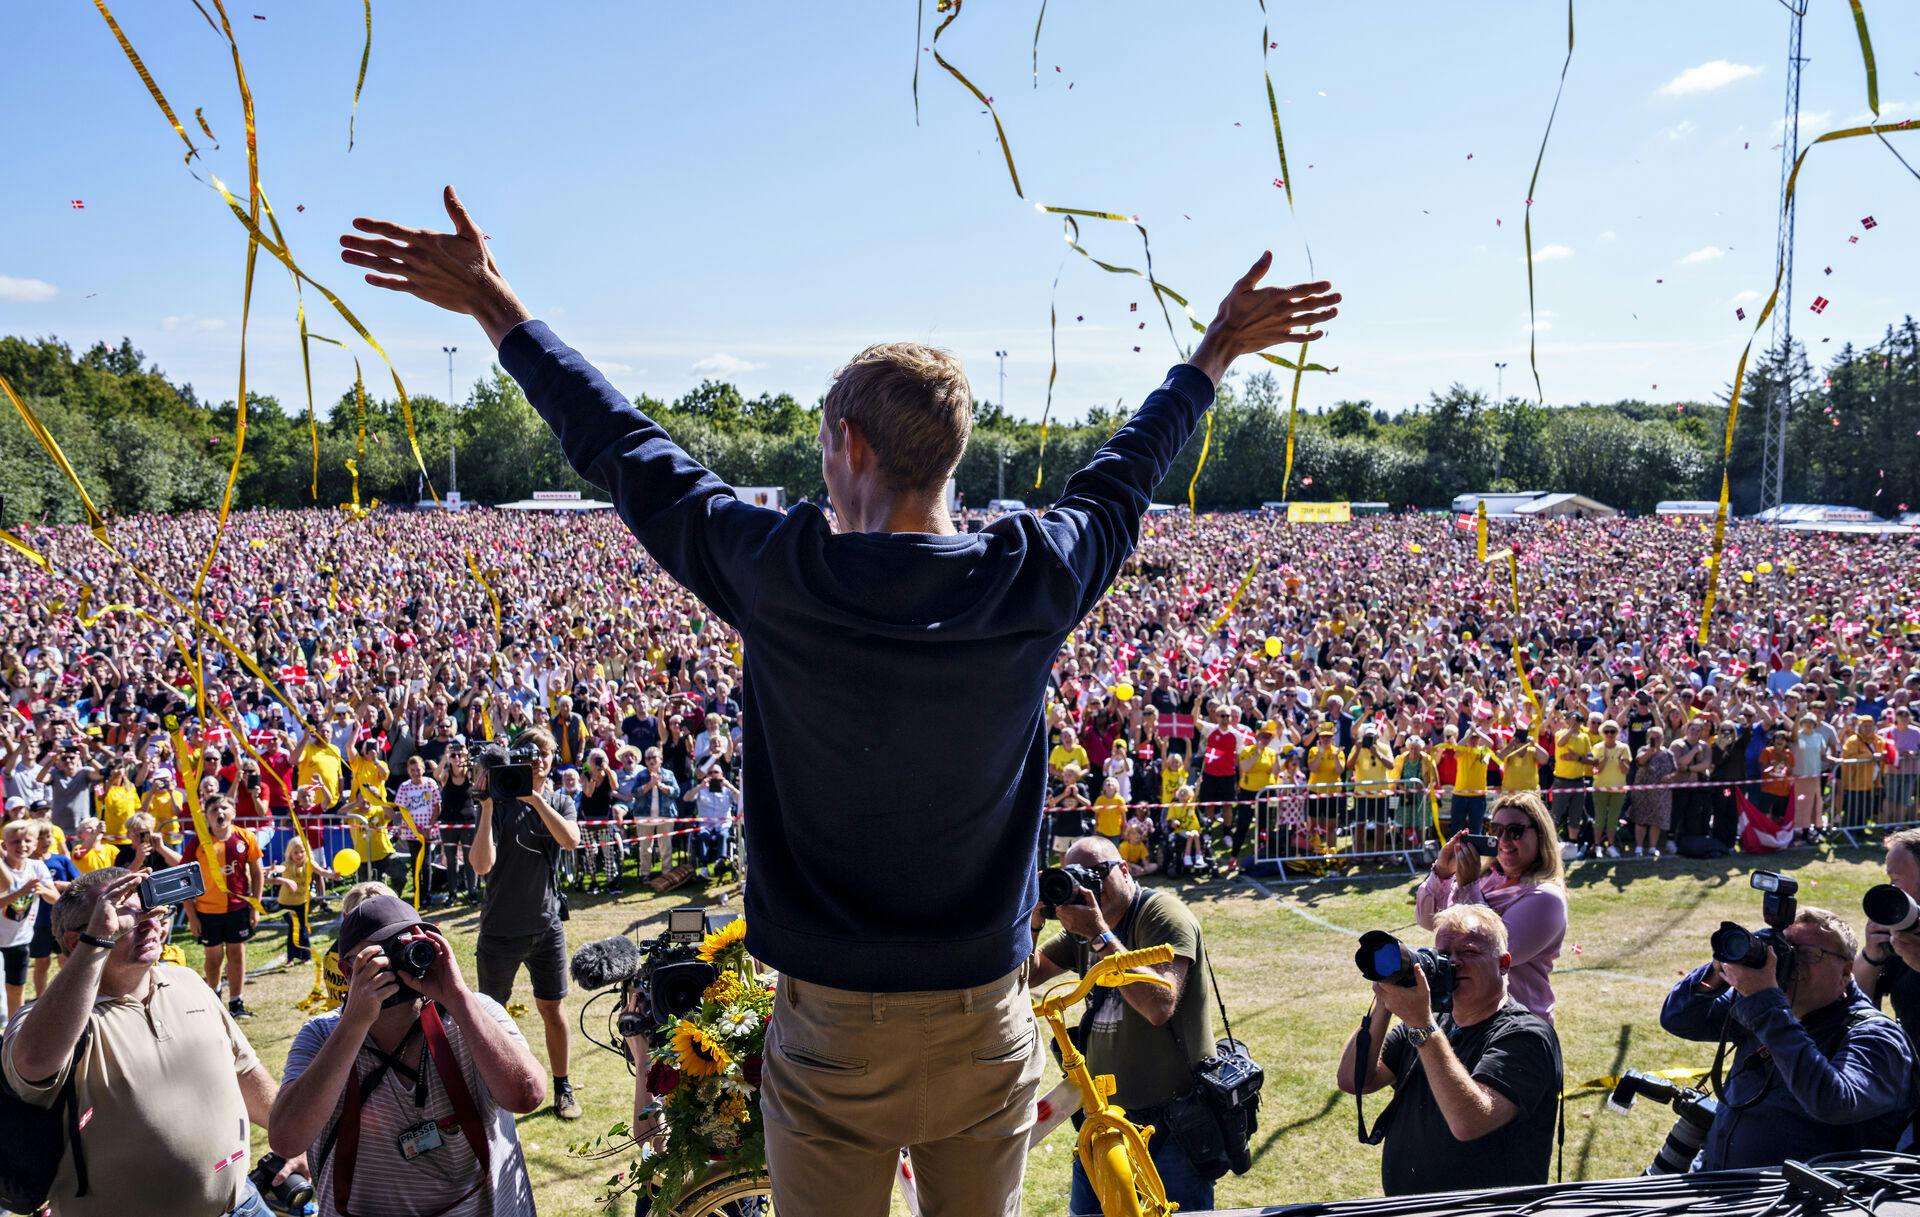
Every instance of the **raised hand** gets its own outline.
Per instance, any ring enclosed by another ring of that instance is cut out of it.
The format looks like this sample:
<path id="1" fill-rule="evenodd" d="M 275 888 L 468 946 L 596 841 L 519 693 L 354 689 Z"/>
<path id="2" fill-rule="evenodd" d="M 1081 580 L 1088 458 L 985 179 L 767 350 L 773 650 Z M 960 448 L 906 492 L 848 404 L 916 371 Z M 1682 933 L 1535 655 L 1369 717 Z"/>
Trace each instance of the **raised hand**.
<path id="1" fill-rule="evenodd" d="M 450 311 L 474 316 L 497 347 L 514 325 L 531 317 L 505 280 L 486 245 L 486 239 L 449 184 L 442 199 L 455 231 L 450 233 L 411 228 L 389 222 L 362 217 L 353 220 L 354 228 L 374 236 L 341 235 L 342 261 L 371 271 L 364 277 L 369 284 L 413 295 Z"/>
<path id="2" fill-rule="evenodd" d="M 1322 281 L 1279 288 L 1261 288 L 1257 285 L 1271 267 L 1272 255 L 1266 251 L 1228 292 L 1190 362 L 1218 383 L 1234 359 L 1278 344 L 1311 342 L 1325 336 L 1315 327 L 1337 316 L 1341 295 L 1330 291 L 1330 283 Z"/>

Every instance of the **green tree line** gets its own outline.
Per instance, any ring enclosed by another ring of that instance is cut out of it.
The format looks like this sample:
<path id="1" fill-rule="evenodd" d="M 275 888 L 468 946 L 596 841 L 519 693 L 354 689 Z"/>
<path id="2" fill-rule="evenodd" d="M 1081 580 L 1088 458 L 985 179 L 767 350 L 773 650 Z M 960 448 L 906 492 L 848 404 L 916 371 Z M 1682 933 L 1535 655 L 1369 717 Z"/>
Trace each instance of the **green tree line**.
<path id="1" fill-rule="evenodd" d="M 1300 412 L 1289 498 L 1384 501 L 1395 508 L 1443 506 L 1460 492 L 1493 489 L 1573 491 L 1628 510 L 1647 511 L 1660 499 L 1716 497 L 1727 393 L 1714 403 L 1659 404 L 1633 400 L 1542 408 L 1514 397 L 1500 403 L 1458 384 L 1395 410 L 1351 400 Z M 233 458 L 235 405 L 204 403 L 187 384 L 174 384 L 126 341 L 77 353 L 56 339 L 0 338 L 0 368 L 56 438 L 96 502 L 112 512 L 174 511 L 215 505 Z M 1791 391 L 1785 500 L 1847 503 L 1890 516 L 1920 497 L 1920 327 L 1909 316 L 1868 348 L 1841 347 L 1818 372 L 1802 348 L 1763 353 L 1748 370 L 1731 468 L 1735 508 L 1748 513 L 1758 505 L 1762 421 L 1780 393 Z M 317 470 L 307 416 L 267 396 L 251 396 L 236 505 L 288 507 L 349 502 L 357 465 L 360 499 L 409 504 L 425 494 L 396 398 L 369 394 L 361 401 L 350 385 L 316 417 Z M 459 490 L 467 500 L 494 504 L 553 489 L 592 490 L 573 474 L 548 430 L 511 378 L 494 368 L 456 405 L 427 395 L 410 398 L 420 454 L 442 493 L 457 455 Z M 635 399 L 694 455 L 735 485 L 781 485 L 791 498 L 822 494 L 816 436 L 821 411 L 786 394 L 747 397 L 731 384 L 709 380 L 675 400 Z M 1099 406 L 1043 429 L 990 402 L 978 402 L 973 439 L 955 477 L 969 504 L 1004 495 L 1046 504 L 1126 417 L 1119 408 Z M 1289 381 L 1266 373 L 1229 379 L 1217 399 L 1209 457 L 1195 496 L 1202 509 L 1247 507 L 1283 497 Z M 6 521 L 79 519 L 78 498 L 18 419 L 0 426 L 0 486 Z M 1184 503 L 1202 446 L 1196 435 L 1154 497 Z"/>

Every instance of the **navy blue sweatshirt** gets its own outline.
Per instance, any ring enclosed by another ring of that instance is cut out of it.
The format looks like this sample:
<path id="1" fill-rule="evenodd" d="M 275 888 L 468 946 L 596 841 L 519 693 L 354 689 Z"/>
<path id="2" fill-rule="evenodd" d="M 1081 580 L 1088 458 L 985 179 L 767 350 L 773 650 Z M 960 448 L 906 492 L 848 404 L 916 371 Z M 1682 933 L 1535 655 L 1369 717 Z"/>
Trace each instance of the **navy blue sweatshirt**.
<path id="1" fill-rule="evenodd" d="M 1015 512 L 976 534 L 834 533 L 819 508 L 805 503 L 786 514 L 746 505 L 538 320 L 510 331 L 499 353 L 582 477 L 607 491 L 622 518 L 656 562 L 742 635 L 748 948 L 778 971 L 835 988 L 894 992 L 975 987 L 1011 973 L 1031 952 L 1028 918 L 1037 900 L 1036 855 L 1046 775 L 1043 697 L 1052 662 L 1072 628 L 1094 607 L 1135 545 L 1149 498 L 1214 396 L 1211 381 L 1193 366 L 1181 364 L 1089 462 L 1045 516 Z"/>

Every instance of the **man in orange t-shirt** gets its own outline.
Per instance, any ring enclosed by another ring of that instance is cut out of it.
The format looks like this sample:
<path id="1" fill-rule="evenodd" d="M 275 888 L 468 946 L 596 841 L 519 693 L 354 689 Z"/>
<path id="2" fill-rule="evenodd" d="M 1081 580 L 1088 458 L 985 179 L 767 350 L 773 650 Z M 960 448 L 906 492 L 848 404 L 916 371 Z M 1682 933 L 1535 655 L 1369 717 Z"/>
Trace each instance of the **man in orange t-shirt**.
<path id="1" fill-rule="evenodd" d="M 259 908 L 255 901 L 265 885 L 260 846 L 251 831 L 234 826 L 234 804 L 226 795 L 209 799 L 204 809 L 209 839 L 203 840 L 196 834 L 188 839 L 181 854 L 184 862 L 198 862 L 205 891 L 186 907 L 190 928 L 205 951 L 204 977 L 209 988 L 218 988 L 224 962 L 229 988 L 229 1012 L 234 1019 L 252 1018 L 242 999 L 246 971 L 245 944 L 258 924 Z"/>

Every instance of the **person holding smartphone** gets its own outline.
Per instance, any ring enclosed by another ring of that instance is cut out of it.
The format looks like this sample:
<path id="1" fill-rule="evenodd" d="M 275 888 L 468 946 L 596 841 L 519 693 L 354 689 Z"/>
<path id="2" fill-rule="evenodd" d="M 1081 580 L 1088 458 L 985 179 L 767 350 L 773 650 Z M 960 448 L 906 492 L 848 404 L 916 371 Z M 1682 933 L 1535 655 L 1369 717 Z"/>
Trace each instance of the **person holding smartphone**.
<path id="1" fill-rule="evenodd" d="M 1494 846 L 1492 857 L 1483 859 L 1477 844 L 1465 830 L 1448 840 L 1416 896 L 1416 918 L 1423 928 L 1432 929 L 1440 912 L 1457 904 L 1486 904 L 1506 922 L 1510 956 L 1512 997 L 1542 1019 L 1552 1022 L 1555 999 L 1551 984 L 1552 968 L 1562 946 L 1567 924 L 1567 899 L 1563 863 L 1552 818 L 1540 798 L 1531 792 L 1503 795 L 1493 807 L 1487 827 Z"/>

